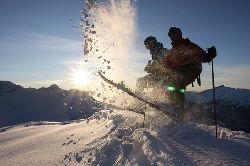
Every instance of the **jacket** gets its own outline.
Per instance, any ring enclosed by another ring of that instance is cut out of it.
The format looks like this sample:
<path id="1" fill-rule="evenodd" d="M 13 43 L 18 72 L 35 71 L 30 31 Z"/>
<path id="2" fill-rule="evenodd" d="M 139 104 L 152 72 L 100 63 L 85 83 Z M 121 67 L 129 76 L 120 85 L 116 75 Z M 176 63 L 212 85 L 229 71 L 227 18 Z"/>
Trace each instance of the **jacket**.
<path id="1" fill-rule="evenodd" d="M 173 47 L 172 48 L 166 55 L 164 59 L 164 63 L 168 66 L 174 68 L 186 65 L 190 65 L 191 64 L 201 66 L 201 62 L 202 62 L 206 53 L 204 50 L 197 45 L 193 43 L 188 39 L 181 39 L 181 40 L 175 43 L 171 43 Z"/>

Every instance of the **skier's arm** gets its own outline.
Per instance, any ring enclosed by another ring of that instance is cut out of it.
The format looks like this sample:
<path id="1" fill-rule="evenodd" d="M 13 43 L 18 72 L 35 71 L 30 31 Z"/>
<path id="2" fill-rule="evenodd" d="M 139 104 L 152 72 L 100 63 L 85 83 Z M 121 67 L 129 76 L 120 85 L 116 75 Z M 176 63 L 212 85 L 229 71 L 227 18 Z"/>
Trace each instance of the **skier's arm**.
<path id="1" fill-rule="evenodd" d="M 151 64 L 152 60 L 148 61 L 148 62 L 145 68 L 144 67 L 144 71 L 148 72 L 146 73 L 151 73 L 152 69 L 152 62 Z"/>

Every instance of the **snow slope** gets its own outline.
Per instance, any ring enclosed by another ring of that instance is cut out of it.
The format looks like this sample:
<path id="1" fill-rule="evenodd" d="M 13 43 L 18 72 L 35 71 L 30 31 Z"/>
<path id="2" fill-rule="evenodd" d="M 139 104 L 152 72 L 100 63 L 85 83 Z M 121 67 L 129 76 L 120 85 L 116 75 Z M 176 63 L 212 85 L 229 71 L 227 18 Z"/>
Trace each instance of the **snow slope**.
<path id="1" fill-rule="evenodd" d="M 133 112 L 117 110 L 103 110 L 96 113 L 86 120 L 71 121 L 58 123 L 46 122 L 40 122 L 28 123 L 11 127 L 0 128 L 0 161 L 1 165 L 19 165 L 23 166 L 44 165 L 239 165 L 250 165 L 250 159 L 249 155 L 250 149 L 250 135 L 240 132 L 233 132 L 224 128 L 219 128 L 220 139 L 215 139 L 214 136 L 213 126 L 210 127 L 193 123 L 176 124 L 162 114 L 154 112 L 148 107 L 145 125 L 143 129 L 143 116 Z"/>

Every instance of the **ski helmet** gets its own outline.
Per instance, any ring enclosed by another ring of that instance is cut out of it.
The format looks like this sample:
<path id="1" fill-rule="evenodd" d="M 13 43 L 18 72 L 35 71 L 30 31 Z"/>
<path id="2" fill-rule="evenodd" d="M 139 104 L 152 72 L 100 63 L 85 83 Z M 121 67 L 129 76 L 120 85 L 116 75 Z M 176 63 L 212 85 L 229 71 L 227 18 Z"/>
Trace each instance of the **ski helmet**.
<path id="1" fill-rule="evenodd" d="M 169 30 L 168 34 L 169 38 L 172 33 L 177 33 L 181 35 L 182 37 L 182 33 L 180 28 L 175 27 L 171 27 Z"/>
<path id="2" fill-rule="evenodd" d="M 144 41 L 144 45 L 148 45 L 152 43 L 156 43 L 157 41 L 157 40 L 154 36 L 151 36 L 147 37 Z"/>

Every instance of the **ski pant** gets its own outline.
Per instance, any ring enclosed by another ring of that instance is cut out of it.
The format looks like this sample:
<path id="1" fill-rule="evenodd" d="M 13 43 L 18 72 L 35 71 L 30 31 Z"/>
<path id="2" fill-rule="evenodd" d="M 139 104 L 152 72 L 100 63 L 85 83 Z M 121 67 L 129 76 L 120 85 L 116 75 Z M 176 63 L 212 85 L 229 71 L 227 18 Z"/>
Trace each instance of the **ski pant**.
<path id="1" fill-rule="evenodd" d="M 185 89 L 188 85 L 194 82 L 196 78 L 201 74 L 202 68 L 201 64 L 195 64 L 190 65 L 187 65 L 179 67 L 175 69 L 164 68 L 164 70 L 159 70 L 153 74 L 150 74 L 138 79 L 137 80 L 137 89 L 139 90 L 143 90 L 144 88 L 153 87 L 157 87 L 157 86 L 165 90 L 166 95 L 175 108 L 176 111 L 178 112 L 179 118 L 181 121 L 184 119 L 186 112 L 185 114 L 184 108 L 185 98 L 185 94 L 182 92 L 180 92 L 180 89 L 183 88 Z M 175 87 L 176 90 L 172 91 L 168 91 L 166 90 L 166 86 L 171 86 Z"/>
<path id="2" fill-rule="evenodd" d="M 168 71 L 167 69 L 164 73 L 165 77 L 163 77 L 164 79 L 164 83 L 169 86 L 173 86 L 177 89 L 174 91 L 169 91 L 167 92 L 169 97 L 170 102 L 174 105 L 175 109 L 178 113 L 178 119 L 181 121 L 183 121 L 186 115 L 185 109 L 184 108 L 185 98 L 185 94 L 182 92 L 180 92 L 181 87 L 182 88 L 186 89 L 187 86 L 195 81 L 195 80 L 200 74 L 202 70 L 202 66 L 198 64 L 199 65 L 187 65 L 180 67 L 174 71 L 172 70 Z"/>
<path id="3" fill-rule="evenodd" d="M 162 80 L 160 77 L 153 74 L 149 74 L 145 76 L 137 79 L 136 84 L 136 89 L 140 91 L 141 91 L 145 88 L 153 88 L 159 84 Z"/>

